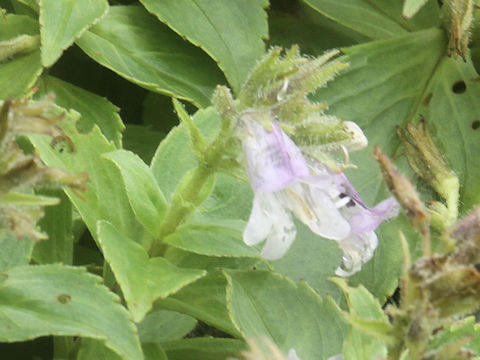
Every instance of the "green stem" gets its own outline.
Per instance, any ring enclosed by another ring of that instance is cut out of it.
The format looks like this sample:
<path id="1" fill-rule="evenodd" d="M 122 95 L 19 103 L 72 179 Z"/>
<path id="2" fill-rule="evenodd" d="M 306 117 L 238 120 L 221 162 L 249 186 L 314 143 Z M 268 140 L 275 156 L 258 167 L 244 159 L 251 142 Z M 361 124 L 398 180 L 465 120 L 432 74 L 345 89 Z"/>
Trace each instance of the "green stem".
<path id="1" fill-rule="evenodd" d="M 178 226 L 182 223 L 186 216 L 194 209 L 194 205 L 199 197 L 204 186 L 214 173 L 213 168 L 207 167 L 203 165 L 200 165 L 195 168 L 187 179 L 179 187 L 173 197 L 172 202 L 169 207 L 160 227 L 160 234 L 150 250 L 150 256 L 162 256 L 165 250 L 165 246 L 163 243 L 163 239 L 174 232 Z"/>

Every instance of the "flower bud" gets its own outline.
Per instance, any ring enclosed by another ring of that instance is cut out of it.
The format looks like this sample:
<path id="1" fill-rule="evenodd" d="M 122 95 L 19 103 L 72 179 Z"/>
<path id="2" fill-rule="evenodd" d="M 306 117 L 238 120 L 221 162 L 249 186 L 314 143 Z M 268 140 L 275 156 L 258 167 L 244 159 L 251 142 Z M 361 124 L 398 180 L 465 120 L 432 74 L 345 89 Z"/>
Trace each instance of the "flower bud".
<path id="1" fill-rule="evenodd" d="M 383 177 L 389 189 L 394 195 L 406 213 L 414 227 L 421 233 L 423 237 L 430 237 L 430 232 L 429 228 L 430 222 L 430 216 L 424 204 L 420 199 L 414 187 L 409 180 L 398 172 L 388 157 L 381 152 L 380 148 L 376 146 L 373 156 L 380 166 Z"/>

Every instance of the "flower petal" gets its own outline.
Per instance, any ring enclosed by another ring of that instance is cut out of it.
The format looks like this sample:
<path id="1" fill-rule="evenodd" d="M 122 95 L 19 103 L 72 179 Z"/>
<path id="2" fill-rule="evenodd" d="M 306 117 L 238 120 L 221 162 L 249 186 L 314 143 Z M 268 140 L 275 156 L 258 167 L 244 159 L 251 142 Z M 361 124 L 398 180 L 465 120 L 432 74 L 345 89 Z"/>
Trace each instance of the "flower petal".
<path id="1" fill-rule="evenodd" d="M 356 234 L 352 233 L 347 237 L 339 242 L 339 246 L 343 251 L 343 264 L 334 272 L 339 276 L 349 276 L 359 271 L 362 265 L 371 259 L 378 244 L 378 240 L 375 232 L 371 231 L 363 234 Z"/>
<path id="2" fill-rule="evenodd" d="M 264 246 L 261 253 L 262 257 L 268 260 L 277 260 L 284 256 L 287 251 L 295 239 L 296 235 L 296 228 L 291 214 L 282 207 L 279 208 L 283 211 L 281 212 L 277 212 L 273 221 L 273 226 Z"/>
<path id="3" fill-rule="evenodd" d="M 384 220 L 397 216 L 399 211 L 399 205 L 395 198 L 391 197 L 386 199 L 378 204 L 373 208 L 366 208 L 361 210 L 357 213 L 350 217 L 349 222 L 353 233 L 363 233 L 375 230 Z"/>
<path id="4" fill-rule="evenodd" d="M 261 242 L 268 236 L 271 231 L 273 225 L 273 221 L 276 221 L 275 211 L 278 211 L 279 204 L 276 204 L 276 199 L 272 193 L 259 193 L 254 197 L 252 210 L 246 227 L 243 233 L 243 239 L 246 244 L 250 246 Z M 283 211 L 285 210 L 281 209 L 279 210 Z"/>
<path id="5" fill-rule="evenodd" d="M 243 137 L 242 142 L 247 165 L 247 171 L 252 187 L 255 192 L 273 192 L 282 189 L 298 179 L 298 178 L 309 174 L 309 170 L 305 160 L 300 151 L 290 138 L 282 131 L 277 123 L 272 122 L 272 131 L 268 131 L 258 122 L 253 117 L 243 116 L 241 123 L 246 130 L 246 135 Z"/>
<path id="6" fill-rule="evenodd" d="M 345 238 L 350 232 L 350 226 L 339 211 L 323 186 L 316 186 L 311 183 L 297 183 L 279 192 L 279 196 L 283 205 L 295 214 L 295 216 L 311 229 L 312 232 L 329 239 L 338 240 Z"/>

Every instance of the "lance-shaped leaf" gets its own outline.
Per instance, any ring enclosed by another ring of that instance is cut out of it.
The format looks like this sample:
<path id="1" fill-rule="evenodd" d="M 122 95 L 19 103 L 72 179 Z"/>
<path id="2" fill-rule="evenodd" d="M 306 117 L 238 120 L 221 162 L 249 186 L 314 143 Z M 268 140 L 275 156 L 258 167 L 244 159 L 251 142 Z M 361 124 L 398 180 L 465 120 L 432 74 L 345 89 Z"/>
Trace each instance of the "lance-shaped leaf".
<path id="1" fill-rule="evenodd" d="M 42 42 L 41 53 L 42 65 L 46 67 L 53 65 L 65 49 L 72 45 L 75 40 L 94 23 L 107 13 L 109 8 L 107 0 L 85 0 L 79 1 L 57 0 L 40 0 L 39 5 L 40 9 L 41 41 Z"/>
<path id="2" fill-rule="evenodd" d="M 141 360 L 143 357 L 135 328 L 129 317 L 128 313 L 119 303 L 119 298 L 100 283 L 101 279 L 85 272 L 83 269 L 56 265 L 22 266 L 11 269 L 2 275 L 4 279 L 0 286 L 0 342 L 23 341 L 37 337 L 47 335 L 88 337 L 101 340 L 111 349 L 125 359 Z"/>
<path id="3" fill-rule="evenodd" d="M 45 208 L 45 214 L 40 222 L 41 229 L 48 235 L 48 239 L 39 242 L 35 244 L 33 257 L 37 263 L 56 263 L 60 262 L 66 264 L 73 264 L 73 241 L 72 208 L 72 204 L 65 193 L 61 190 L 45 190 L 41 192 L 46 195 L 56 196 L 59 201 L 61 201 L 59 205 Z"/>
<path id="4" fill-rule="evenodd" d="M 349 313 L 345 315 L 347 320 L 351 325 L 348 336 L 344 343 L 343 352 L 345 360 L 369 360 L 378 357 L 386 357 L 386 350 L 385 341 L 390 340 L 391 332 L 392 328 L 386 316 L 383 312 L 380 303 L 362 285 L 356 288 L 350 287 L 344 279 L 336 278 L 333 281 L 343 290 L 349 309 Z"/>
<path id="5" fill-rule="evenodd" d="M 120 169 L 125 185 L 126 192 L 134 213 L 142 224 L 155 236 L 158 236 L 160 232 L 160 226 L 166 210 L 167 205 L 164 196 L 159 188 L 150 168 L 134 153 L 123 150 L 119 150 L 103 155 L 109 159 Z"/>
<path id="6" fill-rule="evenodd" d="M 102 65 L 114 71 L 124 78 L 152 91 L 173 96 L 190 101 L 198 106 L 208 106 L 211 96 L 216 85 L 224 82 L 222 75 L 214 62 L 204 53 L 178 36 L 139 6 L 113 6 L 107 16 L 95 25 L 76 42 L 87 54 Z"/>
<path id="7" fill-rule="evenodd" d="M 85 90 L 67 82 L 61 80 L 52 76 L 42 76 L 40 80 L 40 86 L 37 95 L 42 96 L 51 93 L 55 94 L 55 103 L 58 105 L 67 109 L 73 109 L 81 114 L 81 118 L 76 125 L 79 130 L 83 132 L 89 132 L 95 124 L 99 126 L 103 134 L 108 140 L 113 141 L 116 147 L 121 147 L 122 139 L 122 132 L 125 128 L 118 113 L 119 109 L 105 98 Z"/>
<path id="8" fill-rule="evenodd" d="M 211 271 L 208 275 L 189 285 L 183 288 L 177 293 L 156 302 L 156 307 L 160 308 L 164 308 L 190 315 L 208 324 L 226 332 L 236 337 L 241 336 L 229 317 L 226 302 L 226 281 L 224 275 L 216 271 Z"/>
<path id="9" fill-rule="evenodd" d="M 333 0 L 306 0 L 306 3 L 327 17 L 342 25 L 370 38 L 375 40 L 388 38 L 406 34 L 408 32 L 437 26 L 439 10 L 438 5 L 432 1 L 424 7 L 416 17 L 409 21 L 405 20 L 402 16 L 402 12 L 403 0 L 394 0 L 390 1 L 376 0 L 347 0 L 340 2 Z"/>
<path id="10" fill-rule="evenodd" d="M 198 254 L 211 256 L 232 257 L 260 257 L 260 253 L 258 249 L 248 246 L 243 242 L 241 230 L 221 226 L 201 225 L 192 225 L 190 226 L 182 226 L 174 233 L 165 238 L 164 242 L 169 245 Z"/>
<path id="11" fill-rule="evenodd" d="M 341 314 L 334 302 L 329 297 L 322 299 L 305 283 L 295 284 L 290 280 L 270 272 L 262 271 L 224 271 L 228 281 L 227 294 L 227 301 L 230 317 L 243 336 L 257 338 L 264 336 L 269 338 L 286 354 L 290 348 L 296 349 L 298 356 L 303 360 L 311 360 L 326 359 L 341 352 L 342 344 L 346 334 L 346 327 Z"/>
<path id="12" fill-rule="evenodd" d="M 234 89 L 238 90 L 255 64 L 265 51 L 262 39 L 268 36 L 267 18 L 264 9 L 269 3 L 265 0 L 255 0 L 247 2 L 240 0 L 169 0 L 165 1 L 141 0 L 146 8 L 180 35 L 186 37 L 189 41 L 205 50 L 211 57 L 217 61 Z"/>
<path id="13" fill-rule="evenodd" d="M 182 269 L 173 265 L 163 258 L 148 258 L 148 254 L 143 247 L 120 232 L 111 224 L 105 221 L 99 221 L 98 226 L 99 240 L 105 257 L 112 269 L 125 297 L 130 312 L 136 322 L 140 322 L 152 306 L 153 302 L 157 299 L 169 296 L 188 284 L 203 276 L 206 271 L 191 269 Z"/>
<path id="14" fill-rule="evenodd" d="M 69 189 L 65 190 L 70 199 L 77 209 L 92 235 L 96 238 L 96 224 L 99 219 L 104 219 L 110 222 L 121 232 L 130 238 L 138 241 L 148 243 L 151 237 L 141 224 L 137 221 L 131 208 L 119 170 L 112 162 L 102 157 L 102 154 L 116 150 L 113 144 L 104 137 L 97 126 L 94 126 L 91 132 L 87 134 L 81 134 L 75 129 L 75 122 L 79 115 L 70 111 L 62 122 L 62 129 L 75 146 L 73 152 L 51 147 L 51 139 L 45 136 L 33 135 L 29 137 L 42 159 L 47 165 L 64 169 L 72 173 L 88 172 L 89 176 L 88 189 L 80 194 L 81 198 Z"/>
<path id="15" fill-rule="evenodd" d="M 193 330 L 197 324 L 197 320 L 187 315 L 172 311 L 166 310 L 156 310 L 158 311 L 153 311 L 146 315 L 142 322 L 138 326 L 139 336 L 142 343 L 159 343 L 167 341 L 182 339 L 183 337 Z"/>

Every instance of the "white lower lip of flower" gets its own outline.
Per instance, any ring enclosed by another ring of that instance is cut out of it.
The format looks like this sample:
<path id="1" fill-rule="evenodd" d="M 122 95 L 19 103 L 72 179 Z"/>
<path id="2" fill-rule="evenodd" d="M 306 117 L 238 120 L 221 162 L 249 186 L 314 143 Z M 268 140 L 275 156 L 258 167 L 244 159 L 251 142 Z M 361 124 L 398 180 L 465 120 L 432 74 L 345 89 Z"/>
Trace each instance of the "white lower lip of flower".
<path id="1" fill-rule="evenodd" d="M 252 211 L 247 225 L 243 234 L 243 240 L 248 245 L 255 245 L 266 239 L 266 243 L 263 248 L 261 254 L 265 259 L 274 260 L 281 258 L 289 248 L 296 236 L 296 230 L 292 216 L 282 205 L 277 199 L 274 193 L 260 193 L 255 195 Z"/>

